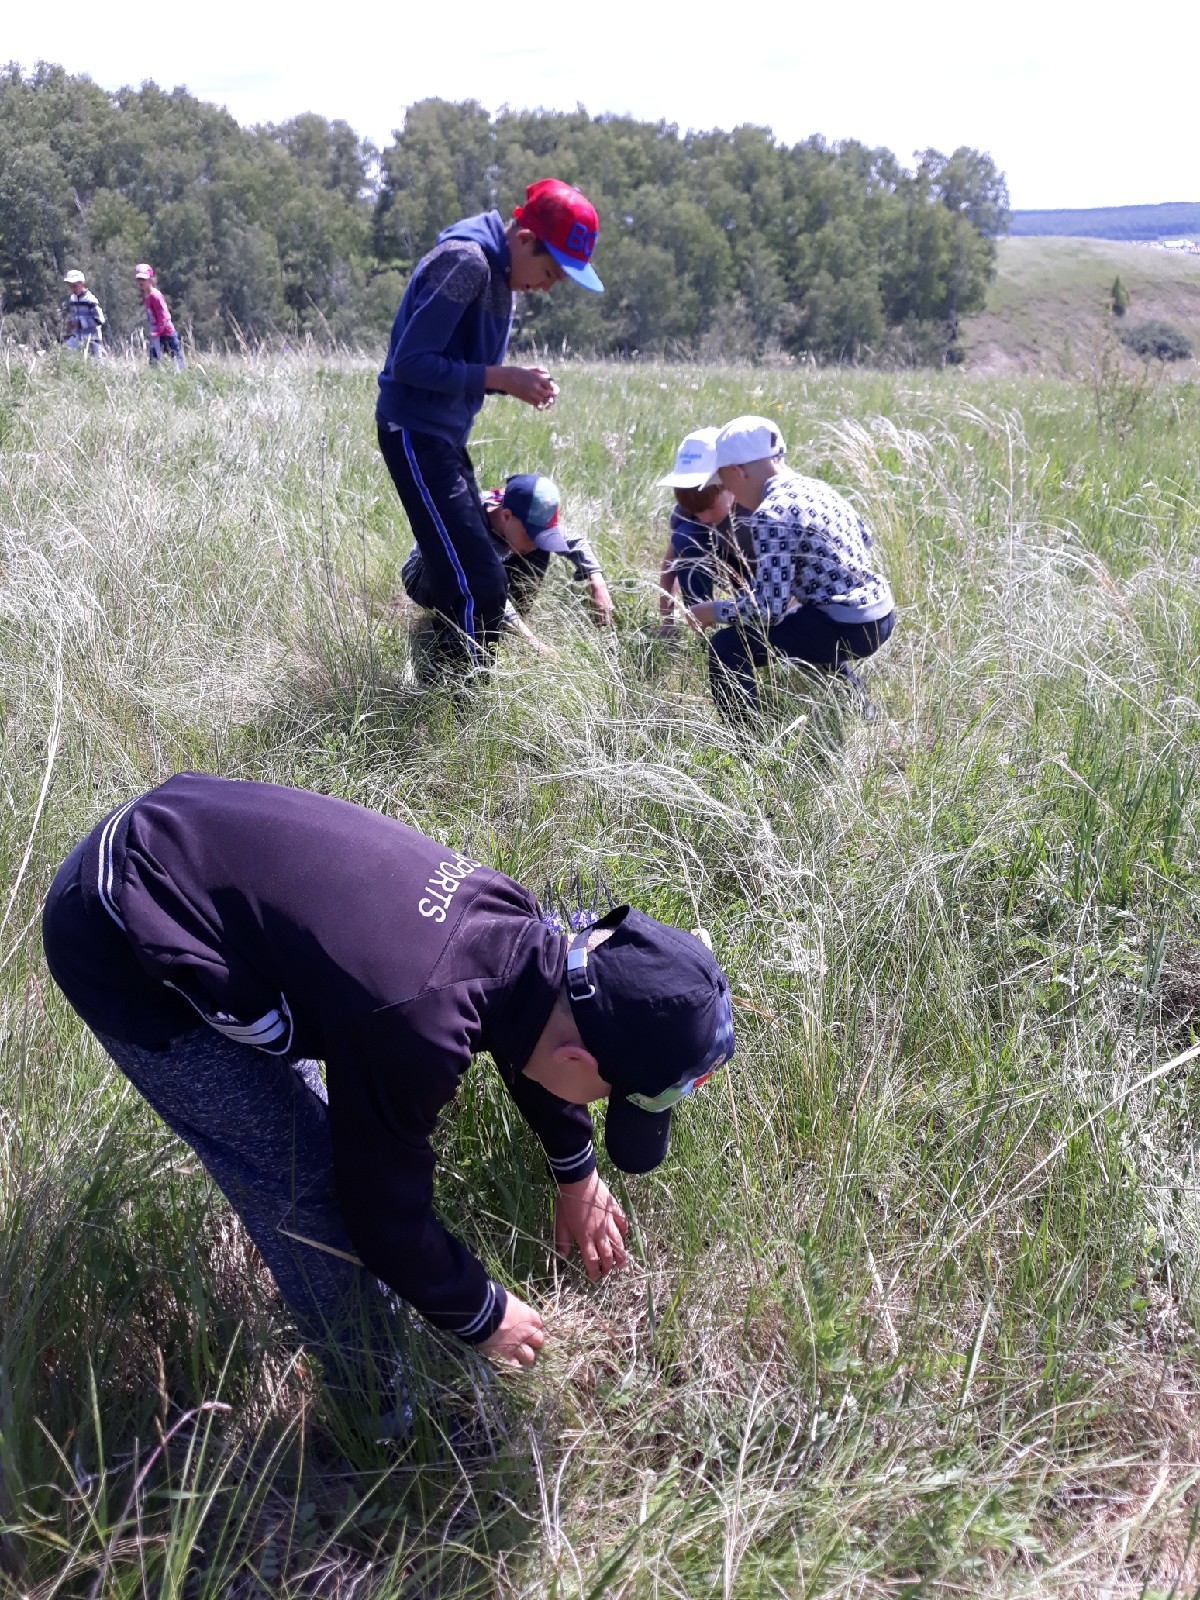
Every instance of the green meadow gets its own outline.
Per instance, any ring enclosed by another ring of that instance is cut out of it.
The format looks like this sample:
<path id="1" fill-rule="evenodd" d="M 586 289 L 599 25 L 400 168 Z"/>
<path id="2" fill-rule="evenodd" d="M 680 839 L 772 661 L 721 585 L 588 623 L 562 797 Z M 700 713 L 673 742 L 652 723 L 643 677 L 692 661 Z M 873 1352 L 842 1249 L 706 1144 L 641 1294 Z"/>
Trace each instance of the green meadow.
<path id="1" fill-rule="evenodd" d="M 1088 375 L 1103 363 L 1110 338 L 1106 320 L 1114 281 L 1119 275 L 1131 298 L 1123 324 L 1163 321 L 1180 329 L 1200 351 L 1200 256 L 1166 252 L 1123 241 L 1059 237 L 1012 237 L 997 242 L 997 271 L 982 311 L 963 319 L 963 343 L 967 363 L 978 371 L 999 374 L 1043 371 Z M 1194 379 L 1197 365 L 1189 360 L 1179 369 Z M 1123 322 L 1112 322 L 1118 332 Z"/>
<path id="2" fill-rule="evenodd" d="M 565 572 L 552 572 L 534 619 L 558 660 L 507 643 L 469 695 L 420 683 L 398 569 L 411 541 L 372 438 L 373 361 L 305 355 L 196 359 L 181 378 L 121 357 L 87 367 L 58 352 L 0 361 L 0 1596 L 634 1599 L 668 1597 L 1189 1597 L 1200 1593 L 1199 950 L 1200 389 L 1101 367 L 1086 379 L 568 364 L 552 413 L 490 401 L 475 431 L 481 482 L 524 467 L 550 471 L 603 556 L 620 615 L 612 637 L 596 632 Z M 422 1419 L 407 1440 L 381 1443 L 378 1415 L 327 1392 L 233 1216 L 191 1156 L 110 1068 L 49 980 L 38 941 L 38 909 L 60 859 L 109 807 L 184 767 L 308 786 L 377 807 L 485 858 L 545 894 L 597 883 L 662 917 L 707 927 L 743 1008 L 735 1063 L 683 1107 L 664 1167 L 618 1186 L 631 1220 L 631 1266 L 598 1288 L 549 1249 L 550 1183 L 485 1059 L 441 1129 L 440 1211 L 489 1266 L 544 1312 L 551 1337 L 533 1372 L 502 1371 L 411 1332 Z M 698 639 L 658 639 L 654 576 L 667 534 L 663 473 L 683 432 L 745 409 L 779 420 L 794 464 L 844 489 L 871 523 L 901 610 L 895 637 L 864 670 L 877 720 L 790 669 L 766 686 L 763 736 L 746 740 L 714 718 Z"/>

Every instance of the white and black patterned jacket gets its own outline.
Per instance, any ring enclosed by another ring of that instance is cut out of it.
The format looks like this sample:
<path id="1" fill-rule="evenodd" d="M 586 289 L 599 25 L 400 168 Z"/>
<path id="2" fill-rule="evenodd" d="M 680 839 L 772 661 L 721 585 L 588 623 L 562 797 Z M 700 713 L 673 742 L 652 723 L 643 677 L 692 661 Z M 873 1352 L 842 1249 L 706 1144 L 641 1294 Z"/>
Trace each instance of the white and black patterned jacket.
<path id="1" fill-rule="evenodd" d="M 749 520 L 755 563 L 753 588 L 734 599 L 714 602 L 714 617 L 716 621 L 757 620 L 770 627 L 799 606 L 814 605 L 835 621 L 851 623 L 877 621 L 895 608 L 888 580 L 875 570 L 871 556 L 872 538 L 862 519 L 846 499 L 824 482 L 784 468 L 769 482 L 762 500 Z"/>
<path id="2" fill-rule="evenodd" d="M 94 339 L 98 341 L 102 338 L 102 329 L 106 320 L 96 297 L 89 289 L 80 294 L 71 293 L 68 300 L 67 319 L 69 334 L 79 339 Z"/>

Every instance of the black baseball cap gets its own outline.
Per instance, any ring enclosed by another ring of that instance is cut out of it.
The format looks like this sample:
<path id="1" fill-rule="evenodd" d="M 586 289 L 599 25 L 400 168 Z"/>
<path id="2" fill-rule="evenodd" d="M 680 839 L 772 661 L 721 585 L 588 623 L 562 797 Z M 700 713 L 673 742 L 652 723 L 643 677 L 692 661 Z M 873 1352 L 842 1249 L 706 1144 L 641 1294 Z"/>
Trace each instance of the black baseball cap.
<path id="1" fill-rule="evenodd" d="M 672 1107 L 734 1055 L 734 1032 L 728 981 L 702 939 L 623 905 L 572 938 L 567 957 L 566 986 L 574 1020 L 601 1076 L 613 1086 L 605 1118 L 605 1146 L 615 1166 L 628 1173 L 644 1173 L 656 1167 L 667 1154 Z M 603 928 L 612 930 L 608 938 L 589 951 L 588 937 Z"/>

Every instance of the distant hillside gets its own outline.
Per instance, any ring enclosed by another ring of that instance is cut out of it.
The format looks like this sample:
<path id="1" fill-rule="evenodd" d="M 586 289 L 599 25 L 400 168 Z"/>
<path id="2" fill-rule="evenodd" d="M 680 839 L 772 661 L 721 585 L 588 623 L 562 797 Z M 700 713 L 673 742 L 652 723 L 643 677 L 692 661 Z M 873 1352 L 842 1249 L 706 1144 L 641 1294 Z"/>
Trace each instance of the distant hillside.
<path id="1" fill-rule="evenodd" d="M 1119 274 L 1132 299 L 1124 322 L 1130 325 L 1160 319 L 1182 328 L 1200 351 L 1200 257 L 1153 250 L 1135 243 L 1079 238 L 1025 238 L 1000 240 L 996 275 L 983 311 L 961 320 L 961 335 L 968 367 L 981 371 L 1045 370 L 1052 372 L 1087 371 L 1103 336 L 1112 283 Z"/>
<path id="2" fill-rule="evenodd" d="M 1154 205 L 1130 206 L 1091 209 L 1012 211 L 1009 231 L 1012 236 L 1043 237 L 1075 237 L 1117 240 L 1156 240 L 1170 237 L 1200 235 L 1200 202 L 1179 202 Z"/>

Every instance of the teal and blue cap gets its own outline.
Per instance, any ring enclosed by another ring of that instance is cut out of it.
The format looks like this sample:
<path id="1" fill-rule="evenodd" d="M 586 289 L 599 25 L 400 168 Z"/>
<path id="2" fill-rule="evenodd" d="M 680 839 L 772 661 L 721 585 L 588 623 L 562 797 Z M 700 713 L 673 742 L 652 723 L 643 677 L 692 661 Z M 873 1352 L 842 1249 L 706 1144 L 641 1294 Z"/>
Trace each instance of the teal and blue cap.
<path id="1" fill-rule="evenodd" d="M 575 1024 L 602 1077 L 613 1086 L 605 1119 L 605 1146 L 615 1166 L 628 1173 L 644 1173 L 656 1167 L 667 1155 L 672 1108 L 733 1057 L 735 1040 L 728 980 L 701 938 L 623 905 L 597 921 L 595 929 L 611 929 L 608 939 L 588 950 L 589 928 L 573 936 L 567 954 L 566 985 Z"/>
<path id="2" fill-rule="evenodd" d="M 539 474 L 526 473 L 510 476 L 506 481 L 500 503 L 522 523 L 529 537 L 538 548 L 549 552 L 566 553 L 571 549 L 571 541 L 565 529 L 559 526 L 560 497 L 558 488 L 550 478 Z"/>

